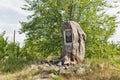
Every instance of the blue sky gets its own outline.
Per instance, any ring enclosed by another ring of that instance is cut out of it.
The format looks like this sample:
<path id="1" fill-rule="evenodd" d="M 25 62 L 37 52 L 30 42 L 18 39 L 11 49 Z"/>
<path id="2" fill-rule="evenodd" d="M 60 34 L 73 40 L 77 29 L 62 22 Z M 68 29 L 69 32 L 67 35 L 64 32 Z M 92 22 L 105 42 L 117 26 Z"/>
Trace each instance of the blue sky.
<path id="1" fill-rule="evenodd" d="M 16 41 L 18 42 L 22 45 L 23 45 L 25 37 L 25 35 L 23 34 L 19 34 L 18 32 L 21 27 L 20 23 L 18 22 L 21 21 L 27 21 L 26 17 L 28 17 L 26 16 L 31 14 L 32 13 L 22 10 L 21 8 L 25 3 L 25 1 L 23 0 L 0 0 L 0 34 L 2 31 L 6 31 L 5 37 L 8 37 L 9 41 L 12 41 L 13 39 L 13 33 L 15 29 L 16 31 Z M 112 1 L 117 1 L 119 2 L 115 4 L 119 6 L 119 7 L 110 9 L 106 9 L 106 12 L 111 15 L 116 15 L 117 12 L 120 11 L 120 4 L 120 0 L 107 0 L 109 4 L 116 5 L 112 3 L 114 2 Z M 120 25 L 119 23 L 118 28 L 116 28 L 116 32 L 115 32 L 114 36 L 113 36 L 109 39 L 116 42 L 120 42 Z M 118 15 L 118 21 L 120 21 L 120 15 Z"/>

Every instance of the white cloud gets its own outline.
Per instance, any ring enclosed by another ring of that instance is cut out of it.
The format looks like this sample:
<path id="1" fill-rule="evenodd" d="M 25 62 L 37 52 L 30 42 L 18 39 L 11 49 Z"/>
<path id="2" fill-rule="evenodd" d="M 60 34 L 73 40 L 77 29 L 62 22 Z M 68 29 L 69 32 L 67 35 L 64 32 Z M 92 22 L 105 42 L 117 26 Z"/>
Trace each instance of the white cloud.
<path id="1" fill-rule="evenodd" d="M 120 21 L 120 15 L 116 13 L 119 11 L 120 11 L 120 0 L 111 0 L 107 0 L 108 4 L 110 4 L 114 6 L 115 5 L 117 5 L 117 7 L 113 8 L 108 8 L 106 9 L 106 13 L 110 15 L 117 15 L 118 17 L 117 16 L 117 21 Z M 109 41 L 114 41 L 115 43 L 120 42 L 120 24 L 118 24 L 118 28 L 117 26 L 116 31 L 112 37 L 111 35 L 111 39 L 110 37 Z M 116 2 L 117 1 L 117 3 L 114 3 L 112 2 Z"/>
<path id="2" fill-rule="evenodd" d="M 22 7 L 25 2 L 17 0 L 1 0 L 0 3 L 0 8 L 7 9 L 9 9 L 17 12 L 22 15 L 26 16 L 32 14 L 32 12 L 28 12 L 21 9 L 20 7 Z"/>
<path id="3" fill-rule="evenodd" d="M 0 33 L 4 31 L 6 31 L 5 37 L 8 37 L 8 39 L 10 42 L 13 41 L 13 33 L 15 29 L 16 31 L 16 42 L 19 42 L 20 44 L 20 46 L 22 46 L 24 42 L 25 36 L 25 34 L 19 34 L 18 32 L 21 27 L 20 23 L 19 22 L 21 19 L 23 21 L 27 19 L 22 17 L 25 17 L 30 14 L 32 13 L 25 11 L 20 8 L 21 7 L 22 7 L 25 2 L 23 1 L 25 0 L 0 0 L 0 16 L 1 14 L 0 19 Z"/>
<path id="4" fill-rule="evenodd" d="M 9 31 L 10 32 L 12 30 L 19 30 L 21 28 L 20 24 L 15 23 L 17 24 L 14 24 L 10 23 L 12 24 L 2 23 L 0 21 L 0 28 L 3 30 Z"/>
<path id="5" fill-rule="evenodd" d="M 25 34 L 18 35 L 20 34 L 16 33 L 16 42 L 19 42 L 21 47 L 22 46 L 24 45 L 24 41 L 26 37 L 25 38 Z"/>
<path id="6" fill-rule="evenodd" d="M 0 27 L 0 32 L 1 34 L 2 30 Z"/>
<path id="7" fill-rule="evenodd" d="M 108 3 L 109 4 L 113 6 L 112 8 L 106 8 L 106 13 L 110 15 L 117 15 L 117 12 L 120 11 L 120 1 L 118 0 L 106 0 Z M 116 2 L 118 3 L 113 3 Z M 115 6 L 115 7 L 114 8 L 114 6 Z"/>

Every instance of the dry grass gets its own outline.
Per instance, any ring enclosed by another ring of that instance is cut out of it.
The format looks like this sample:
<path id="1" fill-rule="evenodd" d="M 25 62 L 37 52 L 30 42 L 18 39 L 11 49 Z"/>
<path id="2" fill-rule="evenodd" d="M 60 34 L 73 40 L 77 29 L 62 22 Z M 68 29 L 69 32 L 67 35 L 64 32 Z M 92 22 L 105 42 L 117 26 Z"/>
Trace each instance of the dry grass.
<path id="1" fill-rule="evenodd" d="M 41 78 L 42 80 L 43 74 L 45 74 L 49 76 L 47 76 L 43 77 L 46 78 L 50 80 L 120 80 L 120 69 L 118 68 L 117 68 L 108 62 L 104 61 L 106 60 L 95 61 L 96 60 L 92 61 L 91 65 L 90 65 L 89 69 L 87 69 L 84 73 L 80 74 L 82 73 L 76 73 L 71 70 L 72 71 L 67 72 L 67 71 L 64 73 L 59 73 L 53 70 L 50 70 L 49 68 L 49 70 L 45 68 L 44 69 L 40 68 L 42 69 L 38 69 L 38 65 L 33 65 L 30 67 L 26 68 L 21 71 L 13 73 L 8 73 L 4 74 L 0 73 L 0 80 L 36 80 Z M 55 77 L 54 78 L 48 75 L 51 74 L 52 73 L 53 73 L 57 76 Z M 104 66 L 102 66 L 99 64 L 104 64 Z"/>

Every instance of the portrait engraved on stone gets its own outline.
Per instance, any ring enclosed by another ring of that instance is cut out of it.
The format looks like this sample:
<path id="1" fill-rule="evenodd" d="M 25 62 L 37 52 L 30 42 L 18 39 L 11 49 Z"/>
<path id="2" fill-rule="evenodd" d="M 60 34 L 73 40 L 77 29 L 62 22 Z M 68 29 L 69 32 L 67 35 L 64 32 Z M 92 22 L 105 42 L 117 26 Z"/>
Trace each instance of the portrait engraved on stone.
<path id="1" fill-rule="evenodd" d="M 66 35 L 64 36 L 66 36 L 65 40 L 66 38 L 66 43 L 72 43 L 72 30 L 69 29 L 65 31 Z"/>

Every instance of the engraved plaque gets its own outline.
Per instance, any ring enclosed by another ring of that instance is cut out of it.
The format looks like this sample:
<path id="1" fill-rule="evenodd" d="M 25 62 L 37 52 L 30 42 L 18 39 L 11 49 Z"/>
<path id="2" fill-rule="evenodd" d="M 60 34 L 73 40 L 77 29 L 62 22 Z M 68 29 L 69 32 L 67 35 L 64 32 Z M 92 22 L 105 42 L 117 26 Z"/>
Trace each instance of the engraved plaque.
<path id="1" fill-rule="evenodd" d="M 72 52 L 72 30 L 70 29 L 66 29 L 64 32 L 64 41 L 66 48 L 67 52 Z"/>

